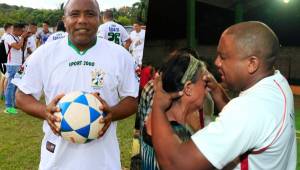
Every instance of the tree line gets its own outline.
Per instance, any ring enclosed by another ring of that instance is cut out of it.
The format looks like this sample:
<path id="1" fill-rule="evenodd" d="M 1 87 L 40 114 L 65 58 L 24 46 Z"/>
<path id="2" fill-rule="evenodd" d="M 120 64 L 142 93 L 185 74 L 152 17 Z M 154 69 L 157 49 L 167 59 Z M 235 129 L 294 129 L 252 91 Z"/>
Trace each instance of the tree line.
<path id="1" fill-rule="evenodd" d="M 63 4 L 60 5 L 60 9 L 56 9 L 52 10 L 48 9 L 35 9 L 21 6 L 10 5 L 4 4 L 0 4 L 0 25 L 2 28 L 5 23 L 37 23 L 39 27 L 45 21 L 49 22 L 50 26 L 55 26 L 57 22 L 62 19 L 63 13 Z M 147 12 L 148 0 L 140 0 L 140 2 L 136 2 L 130 7 L 125 6 L 118 9 L 114 8 L 110 9 L 114 12 L 115 21 L 123 25 L 131 25 L 137 20 L 145 24 L 147 20 Z"/>

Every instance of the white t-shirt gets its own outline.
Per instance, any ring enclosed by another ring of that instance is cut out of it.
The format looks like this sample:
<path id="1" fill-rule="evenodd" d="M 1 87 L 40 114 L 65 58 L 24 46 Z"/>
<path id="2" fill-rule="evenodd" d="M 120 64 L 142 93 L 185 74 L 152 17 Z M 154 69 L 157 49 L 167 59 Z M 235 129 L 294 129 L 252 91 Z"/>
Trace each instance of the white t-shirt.
<path id="1" fill-rule="evenodd" d="M 132 41 L 130 48 L 130 51 L 132 51 L 132 54 L 135 59 L 136 63 L 140 65 L 142 64 L 143 53 L 145 37 L 145 30 L 141 29 L 141 31 L 140 32 L 132 31 L 130 34 L 130 38 Z"/>
<path id="2" fill-rule="evenodd" d="M 44 45 L 50 35 L 52 34 L 52 32 L 48 32 L 46 33 L 42 30 L 36 34 L 36 38 L 39 39 L 39 40 L 42 46 L 43 43 Z"/>
<path id="3" fill-rule="evenodd" d="M 5 32 L 4 33 L 1 38 L 1 42 L 3 39 L 5 41 L 6 36 L 10 36 L 11 35 Z M 8 51 L 8 44 L 6 43 L 4 43 L 6 51 L 7 54 Z"/>
<path id="4" fill-rule="evenodd" d="M 220 169 L 236 158 L 242 155 L 248 151 L 252 151 L 244 161 L 238 161 L 234 169 L 243 169 L 242 166 L 252 170 L 259 170 L 263 169 L 274 170 L 295 170 L 296 166 L 296 142 L 294 121 L 294 108 L 293 95 L 288 83 L 285 78 L 281 75 L 279 71 L 275 71 L 274 75 L 263 79 L 250 88 L 240 93 L 239 97 L 232 99 L 223 109 L 216 121 L 211 123 L 205 128 L 192 136 L 193 141 L 201 152 L 216 168 Z M 253 153 L 258 151 L 262 149 L 262 153 Z"/>
<path id="5" fill-rule="evenodd" d="M 57 31 L 59 32 L 56 32 L 50 35 L 47 40 L 46 43 L 52 42 L 52 41 L 64 38 L 65 36 L 66 38 L 67 33 L 62 31 Z"/>
<path id="6" fill-rule="evenodd" d="M 18 81 L 14 81 L 20 90 L 27 94 L 31 94 L 36 97 L 40 95 L 43 89 L 47 105 L 56 95 L 63 93 L 65 94 L 72 91 L 99 92 L 101 97 L 111 106 L 117 105 L 122 97 L 130 96 L 137 97 L 138 93 L 138 83 L 134 69 L 134 63 L 129 53 L 122 47 L 98 37 L 96 44 L 85 52 L 81 53 L 77 52 L 72 46 L 66 37 L 62 39 L 48 43 L 38 48 L 27 60 L 24 74 Z M 119 170 L 121 169 L 119 148 L 116 133 L 117 122 L 113 122 L 102 138 L 83 144 L 74 144 L 64 140 L 60 137 L 54 135 L 46 121 L 44 121 L 43 128 L 45 135 L 42 142 L 41 151 L 41 155 L 40 170 L 94 170 L 98 169 L 105 170 Z M 46 148 L 48 142 L 55 148 L 53 153 Z M 95 81 L 96 76 L 100 77 L 104 81 Z"/>
<path id="7" fill-rule="evenodd" d="M 129 36 L 127 32 L 123 26 L 119 24 L 112 21 L 109 21 L 99 26 L 98 32 L 98 36 L 102 38 L 107 39 L 107 40 L 115 42 L 117 44 L 122 45 L 123 43 L 124 42 L 129 39 Z"/>
<path id="8" fill-rule="evenodd" d="M 27 42 L 27 48 L 30 48 L 32 52 L 35 51 L 36 47 L 36 35 L 30 35 L 32 36 L 28 37 Z"/>
<path id="9" fill-rule="evenodd" d="M 8 56 L 6 65 L 21 65 L 22 63 L 22 51 L 21 49 L 17 50 L 17 49 L 11 47 L 11 49 L 8 54 L 7 56 L 7 58 Z M 12 45 L 10 44 L 17 43 L 20 41 L 19 37 L 15 36 L 11 34 L 7 34 L 5 37 L 5 41 L 4 39 L 6 45 L 5 45 L 7 48 L 6 47 L 7 53 L 9 48 L 7 47 Z"/>

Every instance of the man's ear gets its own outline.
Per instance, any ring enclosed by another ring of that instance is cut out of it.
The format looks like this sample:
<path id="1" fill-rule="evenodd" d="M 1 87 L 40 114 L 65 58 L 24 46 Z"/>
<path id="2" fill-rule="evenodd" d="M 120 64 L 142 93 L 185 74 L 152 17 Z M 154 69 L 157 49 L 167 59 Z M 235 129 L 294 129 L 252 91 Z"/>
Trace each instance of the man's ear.
<path id="1" fill-rule="evenodd" d="M 248 72 L 249 74 L 253 74 L 259 69 L 260 63 L 260 59 L 256 56 L 250 56 L 247 61 L 248 61 L 247 66 Z"/>
<path id="2" fill-rule="evenodd" d="M 192 88 L 191 90 L 192 86 L 190 85 L 192 85 L 191 81 L 187 81 L 184 85 L 183 92 L 186 96 L 191 96 L 192 92 Z"/>

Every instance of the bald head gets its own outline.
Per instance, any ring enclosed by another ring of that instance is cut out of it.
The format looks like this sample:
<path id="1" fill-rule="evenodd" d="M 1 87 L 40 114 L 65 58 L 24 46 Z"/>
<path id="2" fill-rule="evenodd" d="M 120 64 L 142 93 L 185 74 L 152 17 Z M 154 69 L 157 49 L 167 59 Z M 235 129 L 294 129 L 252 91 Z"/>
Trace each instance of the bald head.
<path id="1" fill-rule="evenodd" d="M 225 30 L 223 34 L 232 35 L 236 43 L 236 46 L 242 56 L 246 57 L 251 56 L 255 56 L 261 59 L 263 63 L 267 69 L 271 69 L 275 62 L 277 54 L 279 50 L 279 42 L 277 37 L 275 33 L 265 24 L 260 22 L 254 21 L 250 21 L 248 22 L 244 22 L 236 24 L 232 26 Z"/>
<path id="2" fill-rule="evenodd" d="M 77 0 L 72 0 L 68 0 L 65 5 L 64 8 L 64 13 L 65 15 L 70 4 L 71 3 L 73 3 L 73 1 L 75 2 Z M 87 0 L 85 1 L 90 1 L 94 2 L 98 10 L 98 14 L 100 14 L 100 10 L 99 3 L 98 4 L 97 0 Z"/>

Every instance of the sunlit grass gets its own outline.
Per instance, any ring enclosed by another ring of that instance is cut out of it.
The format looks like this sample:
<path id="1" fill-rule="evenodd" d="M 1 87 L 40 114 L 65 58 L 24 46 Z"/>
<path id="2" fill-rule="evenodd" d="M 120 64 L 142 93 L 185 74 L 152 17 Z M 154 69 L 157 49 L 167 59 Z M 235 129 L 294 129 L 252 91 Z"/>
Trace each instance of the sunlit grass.
<path id="1" fill-rule="evenodd" d="M 37 170 L 40 158 L 40 149 L 41 141 L 43 136 L 42 127 L 42 121 L 38 119 L 31 117 L 20 111 L 17 115 L 10 115 L 3 113 L 4 107 L 3 101 L 0 101 L 0 170 Z M 132 138 L 132 134 L 134 123 L 134 116 L 131 116 L 130 118 L 123 120 L 118 123 L 118 136 L 120 145 L 122 166 L 128 169 L 130 165 L 131 148 Z"/>

